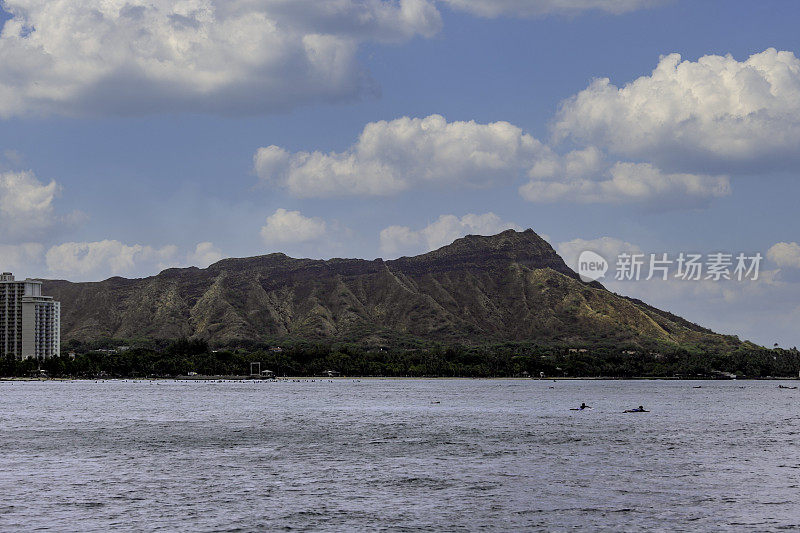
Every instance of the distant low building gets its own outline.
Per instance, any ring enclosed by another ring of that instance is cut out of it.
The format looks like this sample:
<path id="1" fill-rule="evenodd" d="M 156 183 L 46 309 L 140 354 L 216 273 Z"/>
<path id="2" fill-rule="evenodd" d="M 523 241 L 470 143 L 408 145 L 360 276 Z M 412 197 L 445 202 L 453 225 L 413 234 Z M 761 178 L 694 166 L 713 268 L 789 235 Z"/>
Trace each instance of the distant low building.
<path id="1" fill-rule="evenodd" d="M 60 326 L 61 310 L 60 303 L 51 297 L 42 295 L 42 281 L 28 278 L 23 281 L 16 281 L 12 273 L 4 271 L 0 276 L 0 355 L 19 359 L 36 358 L 48 358 L 60 355 L 61 330 Z"/>
<path id="2" fill-rule="evenodd" d="M 262 370 L 261 373 L 261 377 L 264 378 L 271 378 L 275 376 L 274 372 L 270 370 Z"/>

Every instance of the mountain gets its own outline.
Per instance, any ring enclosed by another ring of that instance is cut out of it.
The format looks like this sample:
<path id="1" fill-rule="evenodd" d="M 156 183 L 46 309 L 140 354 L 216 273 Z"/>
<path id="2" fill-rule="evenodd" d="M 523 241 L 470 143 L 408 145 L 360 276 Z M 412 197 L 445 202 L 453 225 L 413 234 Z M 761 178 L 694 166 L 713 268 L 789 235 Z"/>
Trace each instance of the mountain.
<path id="1" fill-rule="evenodd" d="M 141 279 L 112 278 L 97 283 L 73 283 L 61 280 L 45 281 L 44 291 L 62 302 L 62 339 L 197 337 L 217 344 L 289 338 L 331 339 L 378 344 L 409 338 L 473 344 L 503 341 L 530 341 L 581 345 L 616 342 L 643 346 L 660 342 L 711 345 L 738 343 L 737 338 L 721 336 L 678 317 L 608 291 L 598 283 L 584 284 L 547 242 L 530 229 L 523 232 L 509 230 L 491 237 L 468 235 L 440 249 L 422 255 L 391 260 L 332 259 L 328 260 L 294 259 L 280 253 L 248 258 L 225 259 L 205 268 L 168 269 L 155 276 Z"/>

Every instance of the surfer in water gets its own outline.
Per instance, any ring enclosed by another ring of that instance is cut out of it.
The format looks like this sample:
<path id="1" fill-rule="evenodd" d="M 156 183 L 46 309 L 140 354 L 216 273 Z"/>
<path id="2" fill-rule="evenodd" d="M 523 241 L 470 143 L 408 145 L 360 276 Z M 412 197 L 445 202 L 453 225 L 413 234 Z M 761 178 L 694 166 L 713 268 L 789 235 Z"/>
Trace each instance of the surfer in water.
<path id="1" fill-rule="evenodd" d="M 633 413 L 646 412 L 650 412 L 642 408 L 644 407 L 640 405 L 638 408 L 625 410 L 624 412 L 627 413 Z"/>
<path id="2" fill-rule="evenodd" d="M 569 410 L 577 410 L 579 411 L 588 409 L 592 409 L 592 408 L 584 403 L 583 402 L 579 408 L 572 408 Z"/>

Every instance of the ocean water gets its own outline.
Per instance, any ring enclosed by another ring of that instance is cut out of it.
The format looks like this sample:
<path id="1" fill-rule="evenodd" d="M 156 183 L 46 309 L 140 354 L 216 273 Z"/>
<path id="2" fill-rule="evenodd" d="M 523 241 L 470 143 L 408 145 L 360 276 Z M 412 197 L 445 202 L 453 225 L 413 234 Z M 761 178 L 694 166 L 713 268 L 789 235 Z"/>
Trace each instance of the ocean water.
<path id="1" fill-rule="evenodd" d="M 85 381 L 0 383 L 0 530 L 108 531 L 249 531 L 270 529 L 340 531 L 486 530 L 699 531 L 774 531 L 800 527 L 800 390 L 779 389 L 775 381 L 604 381 L 319 379 L 299 382 Z M 620 413 L 641 404 L 652 412 L 639 414 Z M 591 411 L 569 411 L 583 402 L 593 406 Z"/>

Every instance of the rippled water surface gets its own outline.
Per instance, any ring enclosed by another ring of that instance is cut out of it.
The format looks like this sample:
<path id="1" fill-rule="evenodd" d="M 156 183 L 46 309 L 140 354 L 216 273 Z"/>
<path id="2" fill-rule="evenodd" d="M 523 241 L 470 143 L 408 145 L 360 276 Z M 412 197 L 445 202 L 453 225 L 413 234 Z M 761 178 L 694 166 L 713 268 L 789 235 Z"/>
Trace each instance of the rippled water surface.
<path id="1" fill-rule="evenodd" d="M 778 389 L 778 382 L 458 380 L 337 380 L 290 382 L 109 381 L 105 382 L 0 382 L 0 531 L 46 528 L 57 530 L 225 530 L 302 529 L 325 530 L 556 530 L 580 527 L 592 530 L 776 530 L 800 527 L 800 390 Z M 622 410 L 644 404 L 652 413 L 622 414 Z M 569 411 L 583 401 L 595 408 L 590 411 Z"/>

